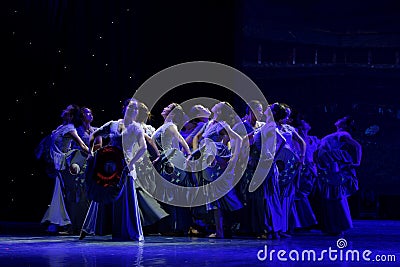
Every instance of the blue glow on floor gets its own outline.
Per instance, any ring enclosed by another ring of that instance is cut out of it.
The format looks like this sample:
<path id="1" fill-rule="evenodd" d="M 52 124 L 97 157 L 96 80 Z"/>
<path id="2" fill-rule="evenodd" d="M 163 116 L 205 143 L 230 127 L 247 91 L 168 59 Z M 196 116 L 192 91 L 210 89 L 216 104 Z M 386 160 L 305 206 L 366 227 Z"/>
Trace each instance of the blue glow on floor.
<path id="1" fill-rule="evenodd" d="M 88 236 L 83 240 L 78 240 L 78 236 L 56 236 L 20 234 L 9 235 L 2 231 L 0 237 L 0 266 L 135 266 L 235 266 L 360 266 L 400 266 L 400 221 L 383 221 L 367 220 L 354 222 L 354 228 L 348 231 L 343 238 L 347 245 L 341 249 L 337 246 L 338 237 L 326 236 L 317 231 L 296 234 L 290 238 L 278 240 L 264 240 L 252 238 L 236 237 L 229 239 L 218 239 L 185 237 L 146 236 L 144 242 L 120 242 L 112 241 L 110 236 Z M 323 249 L 328 249 L 338 250 L 336 260 L 332 260 L 326 255 L 321 261 L 315 260 L 289 260 L 289 253 L 295 251 L 300 252 L 314 250 L 317 254 L 317 259 Z M 346 260 L 344 256 L 340 262 L 340 250 L 343 250 L 344 255 L 349 250 L 362 252 L 369 249 L 372 253 L 369 258 L 374 259 L 375 255 L 385 256 L 388 262 L 390 254 L 397 258 L 391 258 L 392 262 L 381 263 L 374 261 L 367 262 L 361 258 L 360 261 Z M 270 252 L 275 249 L 272 260 L 268 257 L 263 260 L 264 253 L 260 251 L 266 248 Z M 285 262 L 278 259 L 277 254 L 279 250 L 286 252 L 282 259 L 287 258 Z"/>

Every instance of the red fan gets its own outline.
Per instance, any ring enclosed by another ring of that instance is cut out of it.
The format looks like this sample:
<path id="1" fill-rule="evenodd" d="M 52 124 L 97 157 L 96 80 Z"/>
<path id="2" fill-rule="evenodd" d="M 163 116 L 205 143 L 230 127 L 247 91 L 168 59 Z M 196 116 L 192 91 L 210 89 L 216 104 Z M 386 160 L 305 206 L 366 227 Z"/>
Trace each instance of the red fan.
<path id="1" fill-rule="evenodd" d="M 97 150 L 94 156 L 88 160 L 87 172 L 87 178 L 86 180 L 89 198 L 97 202 L 106 203 L 114 201 L 120 196 L 124 183 L 124 178 L 127 174 L 122 173 L 127 169 L 122 150 L 114 146 L 106 146 Z"/>

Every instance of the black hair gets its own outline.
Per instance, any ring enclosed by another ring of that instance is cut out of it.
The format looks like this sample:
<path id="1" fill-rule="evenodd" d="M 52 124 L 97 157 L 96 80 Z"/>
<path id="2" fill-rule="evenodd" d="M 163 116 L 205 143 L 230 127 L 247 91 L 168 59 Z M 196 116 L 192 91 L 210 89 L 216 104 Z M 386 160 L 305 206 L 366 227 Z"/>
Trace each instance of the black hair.
<path id="1" fill-rule="evenodd" d="M 74 104 L 69 104 L 66 109 L 63 110 L 61 114 L 61 117 L 65 122 L 67 114 L 72 117 L 71 121 L 72 125 L 73 123 L 75 127 L 78 127 L 80 123 L 81 119 L 80 114 L 80 108 L 78 105 Z"/>
<path id="2" fill-rule="evenodd" d="M 285 119 L 289 114 L 290 116 L 289 111 L 290 107 L 286 104 L 277 102 L 270 105 L 270 108 L 276 122 L 278 122 L 283 119 Z"/>

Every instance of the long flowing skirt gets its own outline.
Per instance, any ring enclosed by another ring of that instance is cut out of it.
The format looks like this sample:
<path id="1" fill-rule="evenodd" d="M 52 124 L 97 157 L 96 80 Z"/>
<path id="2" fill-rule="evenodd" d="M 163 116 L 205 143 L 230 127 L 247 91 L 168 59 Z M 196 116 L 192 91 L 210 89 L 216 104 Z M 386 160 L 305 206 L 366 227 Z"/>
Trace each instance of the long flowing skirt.
<path id="1" fill-rule="evenodd" d="M 144 234 L 143 236 L 141 217 L 134 181 L 132 177 L 128 175 L 126 182 L 119 198 L 115 201 L 111 203 L 100 203 L 92 201 L 84 222 L 82 229 L 84 231 L 88 234 L 106 235 L 111 233 L 113 240 L 135 240 L 140 241 L 144 240 Z"/>
<path id="2" fill-rule="evenodd" d="M 55 184 L 54 188 L 51 202 L 42 219 L 40 223 L 49 223 L 54 224 L 59 226 L 63 226 L 70 225 L 71 221 L 67 211 L 64 199 L 62 187 L 62 180 L 61 175 L 59 172 L 55 179 Z"/>

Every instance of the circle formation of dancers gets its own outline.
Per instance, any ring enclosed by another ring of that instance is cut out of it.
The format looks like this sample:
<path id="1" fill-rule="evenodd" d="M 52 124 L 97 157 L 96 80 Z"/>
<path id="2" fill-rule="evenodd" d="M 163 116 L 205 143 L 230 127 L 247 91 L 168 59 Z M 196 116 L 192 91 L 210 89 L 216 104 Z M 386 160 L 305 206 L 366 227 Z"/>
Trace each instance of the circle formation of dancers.
<path id="1" fill-rule="evenodd" d="M 358 190 L 356 168 L 360 166 L 362 153 L 361 145 L 351 136 L 355 122 L 349 115 L 335 121 L 336 131 L 321 138 L 308 134 L 312 127 L 300 113 L 294 115 L 293 108 L 284 103 L 263 104 L 260 100 L 249 101 L 245 109 L 236 111 L 232 105 L 225 101 L 215 101 L 212 106 L 192 102 L 187 112 L 180 104 L 172 102 L 163 109 L 160 115 L 164 120 L 160 126 L 151 125 L 152 115 L 146 103 L 130 97 L 123 104 L 121 118 L 109 121 L 99 126 L 92 126 L 93 114 L 90 108 L 69 104 L 61 113 L 62 123 L 40 142 L 35 151 L 37 158 L 46 161 L 46 172 L 54 181 L 54 189 L 50 204 L 41 222 L 49 235 L 78 235 L 81 240 L 87 236 L 100 235 L 112 235 L 113 240 L 130 240 L 143 241 L 146 235 L 157 234 L 168 236 L 195 236 L 211 238 L 251 237 L 266 239 L 288 238 L 297 232 L 317 229 L 329 235 L 341 235 L 353 226 L 347 198 Z"/>

